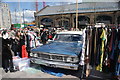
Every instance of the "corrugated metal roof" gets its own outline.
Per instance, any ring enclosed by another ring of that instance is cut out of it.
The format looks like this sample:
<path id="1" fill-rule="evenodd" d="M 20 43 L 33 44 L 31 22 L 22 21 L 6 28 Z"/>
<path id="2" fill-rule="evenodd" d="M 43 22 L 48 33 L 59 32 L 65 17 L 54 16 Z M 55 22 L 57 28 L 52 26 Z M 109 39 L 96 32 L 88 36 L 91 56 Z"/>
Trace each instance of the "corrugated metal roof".
<path id="1" fill-rule="evenodd" d="M 95 2 L 97 3 L 93 2 L 95 3 L 89 2 L 91 3 L 79 3 L 78 6 L 78 12 L 80 13 L 95 12 L 111 11 L 113 11 L 120 10 L 118 6 L 119 5 L 118 2 Z M 76 4 L 71 4 L 67 5 L 55 6 L 49 6 L 45 8 L 37 13 L 36 12 L 36 16 L 51 15 L 60 14 L 75 13 L 76 13 Z"/>

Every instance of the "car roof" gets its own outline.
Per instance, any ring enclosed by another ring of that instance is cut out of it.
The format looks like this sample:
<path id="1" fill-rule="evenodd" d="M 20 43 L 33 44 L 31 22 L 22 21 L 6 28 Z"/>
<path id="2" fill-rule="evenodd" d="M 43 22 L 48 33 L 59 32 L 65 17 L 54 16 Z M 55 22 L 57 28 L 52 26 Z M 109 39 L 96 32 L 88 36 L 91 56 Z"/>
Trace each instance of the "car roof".
<path id="1" fill-rule="evenodd" d="M 82 35 L 84 33 L 81 31 L 62 31 L 64 32 L 59 32 L 56 34 L 77 34 Z"/>

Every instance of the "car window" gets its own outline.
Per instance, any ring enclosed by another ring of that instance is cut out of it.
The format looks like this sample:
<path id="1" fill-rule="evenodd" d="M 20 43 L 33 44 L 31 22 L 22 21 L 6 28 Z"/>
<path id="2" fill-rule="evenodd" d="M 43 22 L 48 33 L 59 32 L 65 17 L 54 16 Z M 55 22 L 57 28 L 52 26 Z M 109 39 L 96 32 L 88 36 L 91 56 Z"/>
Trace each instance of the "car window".
<path id="1" fill-rule="evenodd" d="M 82 35 L 74 34 L 56 34 L 55 39 L 55 41 L 82 41 Z"/>

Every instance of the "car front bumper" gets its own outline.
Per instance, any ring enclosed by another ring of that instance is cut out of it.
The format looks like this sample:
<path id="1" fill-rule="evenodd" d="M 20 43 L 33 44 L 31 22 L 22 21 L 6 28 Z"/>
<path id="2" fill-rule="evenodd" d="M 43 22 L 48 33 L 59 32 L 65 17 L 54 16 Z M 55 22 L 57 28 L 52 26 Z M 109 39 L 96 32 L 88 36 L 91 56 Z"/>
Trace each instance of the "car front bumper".
<path id="1" fill-rule="evenodd" d="M 78 70 L 78 65 L 76 64 L 68 63 L 58 62 L 45 60 L 35 58 L 31 58 L 30 61 L 33 63 L 47 66 L 52 67 L 61 68 L 74 70 Z"/>

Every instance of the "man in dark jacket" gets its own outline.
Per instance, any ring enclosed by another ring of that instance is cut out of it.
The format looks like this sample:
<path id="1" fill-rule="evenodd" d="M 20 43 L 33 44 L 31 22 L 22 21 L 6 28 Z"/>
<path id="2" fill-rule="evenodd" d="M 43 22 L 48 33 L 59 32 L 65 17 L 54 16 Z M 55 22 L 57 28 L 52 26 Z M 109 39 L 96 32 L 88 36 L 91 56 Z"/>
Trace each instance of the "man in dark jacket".
<path id="1" fill-rule="evenodd" d="M 43 45 L 46 44 L 48 37 L 48 35 L 46 29 L 44 29 L 41 35 L 41 38 Z"/>

